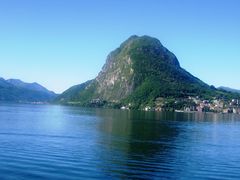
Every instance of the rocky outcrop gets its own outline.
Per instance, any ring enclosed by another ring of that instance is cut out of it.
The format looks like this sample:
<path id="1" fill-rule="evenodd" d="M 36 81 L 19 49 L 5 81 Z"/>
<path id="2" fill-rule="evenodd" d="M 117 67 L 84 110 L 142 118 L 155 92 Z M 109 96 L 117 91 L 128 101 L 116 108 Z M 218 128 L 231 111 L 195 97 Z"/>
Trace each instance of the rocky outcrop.
<path id="1" fill-rule="evenodd" d="M 157 99 L 168 97 L 178 98 L 192 96 L 212 96 L 217 93 L 203 82 L 189 73 L 181 67 L 179 62 L 174 54 L 164 47 L 158 39 L 147 36 L 132 36 L 121 44 L 120 47 L 110 53 L 107 58 L 106 62 L 102 69 L 96 78 L 90 82 L 84 85 L 79 85 L 79 90 L 72 91 L 73 88 L 71 88 L 58 97 L 56 101 L 62 103 L 70 103 L 88 106 L 91 106 L 95 101 L 94 105 L 99 104 L 103 105 L 130 104 L 136 108 L 144 104 L 145 105 L 155 103 Z"/>

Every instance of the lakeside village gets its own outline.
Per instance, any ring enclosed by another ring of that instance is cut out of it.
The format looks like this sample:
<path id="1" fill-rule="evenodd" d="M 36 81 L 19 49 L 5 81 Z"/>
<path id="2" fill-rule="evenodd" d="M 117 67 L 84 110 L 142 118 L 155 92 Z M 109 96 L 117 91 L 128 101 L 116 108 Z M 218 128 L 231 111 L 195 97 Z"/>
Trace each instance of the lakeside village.
<path id="1" fill-rule="evenodd" d="M 202 100 L 198 97 L 189 97 L 185 99 L 169 99 L 159 98 L 156 100 L 155 105 L 151 106 L 149 105 L 142 108 L 141 109 L 145 111 L 166 111 L 185 112 L 204 112 L 225 113 L 229 113 L 240 114 L 240 100 L 238 99 L 226 100 L 220 99 L 206 100 Z M 127 109 L 131 109 L 131 104 L 127 105 L 129 106 L 122 106 L 121 109 L 123 110 Z"/>

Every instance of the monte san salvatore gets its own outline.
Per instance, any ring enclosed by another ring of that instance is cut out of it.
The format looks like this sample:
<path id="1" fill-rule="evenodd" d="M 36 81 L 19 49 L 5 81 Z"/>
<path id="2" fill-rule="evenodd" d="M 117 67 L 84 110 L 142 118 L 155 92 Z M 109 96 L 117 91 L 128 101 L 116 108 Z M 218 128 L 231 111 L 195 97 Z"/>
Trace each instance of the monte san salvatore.
<path id="1" fill-rule="evenodd" d="M 54 102 L 63 104 L 84 106 L 91 107 L 106 107 L 127 109 L 155 110 L 160 111 L 164 110 L 171 111 L 200 111 L 223 112 L 230 112 L 239 113 L 239 104 L 240 95 L 223 89 L 218 89 L 205 83 L 181 67 L 177 57 L 161 44 L 158 39 L 148 36 L 138 36 L 134 35 L 129 38 L 107 56 L 106 62 L 97 77 L 82 84 L 74 86 L 62 93 Z"/>

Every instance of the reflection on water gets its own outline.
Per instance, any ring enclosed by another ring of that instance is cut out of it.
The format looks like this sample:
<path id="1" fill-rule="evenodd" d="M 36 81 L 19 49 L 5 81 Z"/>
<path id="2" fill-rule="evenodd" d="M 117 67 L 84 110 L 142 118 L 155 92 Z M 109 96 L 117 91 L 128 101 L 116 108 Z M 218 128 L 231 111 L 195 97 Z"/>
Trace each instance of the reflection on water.
<path id="1" fill-rule="evenodd" d="M 226 114 L 196 113 L 184 113 L 127 111 L 56 106 L 40 106 L 8 104 L 0 104 L 0 179 L 68 179 L 91 178 L 103 179 L 110 178 L 123 179 L 127 178 L 134 179 L 188 179 L 192 178 L 237 179 L 240 175 L 240 137 L 239 116 Z"/>
<path id="2" fill-rule="evenodd" d="M 178 127 L 172 126 L 161 120 L 165 114 L 147 113 L 136 111 L 114 111 L 102 111 L 102 110 L 96 113 L 100 117 L 102 117 L 102 121 L 99 128 L 103 135 L 100 140 L 100 144 L 104 144 L 107 152 L 101 156 L 104 156 L 105 163 L 114 164 L 115 166 L 106 169 L 110 173 L 114 173 L 118 175 L 122 178 L 132 177 L 133 178 L 144 178 L 157 176 L 156 172 L 164 172 L 167 167 L 159 167 L 160 164 L 166 164 L 171 155 L 171 144 L 178 134 Z M 165 156 L 167 158 L 158 158 L 161 156 Z M 121 168 L 116 168 L 117 166 Z"/>

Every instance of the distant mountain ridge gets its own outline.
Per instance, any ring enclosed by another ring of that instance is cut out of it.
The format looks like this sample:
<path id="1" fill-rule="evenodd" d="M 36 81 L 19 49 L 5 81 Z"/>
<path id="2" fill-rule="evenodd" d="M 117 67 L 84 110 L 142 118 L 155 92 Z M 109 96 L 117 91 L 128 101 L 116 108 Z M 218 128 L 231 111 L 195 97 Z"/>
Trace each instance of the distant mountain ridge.
<path id="1" fill-rule="evenodd" d="M 227 87 L 222 86 L 221 85 L 218 89 L 230 92 L 235 93 L 240 93 L 240 90 L 235 89 Z"/>
<path id="2" fill-rule="evenodd" d="M 56 94 L 52 91 L 49 91 L 48 89 L 37 83 L 36 82 L 32 83 L 27 83 L 22 81 L 18 79 L 7 79 L 9 80 L 5 80 L 9 83 L 17 87 L 22 88 L 28 89 L 31 90 L 43 92 L 51 94 Z"/>
<path id="3" fill-rule="evenodd" d="M 56 102 L 67 104 L 76 104 L 82 106 L 130 106 L 133 108 L 142 108 L 148 106 L 155 107 L 159 105 L 161 99 L 173 99 L 193 97 L 199 96 L 201 98 L 209 99 L 214 97 L 219 98 L 224 98 L 232 95 L 208 85 L 182 68 L 176 56 L 163 46 L 158 39 L 148 36 L 138 36 L 134 35 L 129 38 L 116 49 L 109 54 L 105 63 L 101 71 L 96 78 L 83 84 L 72 87 L 56 98 Z"/>
<path id="4" fill-rule="evenodd" d="M 18 79 L 10 79 L 6 80 L 2 78 L 0 78 L 0 101 L 22 102 L 45 102 L 53 100 L 57 95 L 52 91 L 50 91 L 44 87 L 37 83 L 26 83 Z"/>

